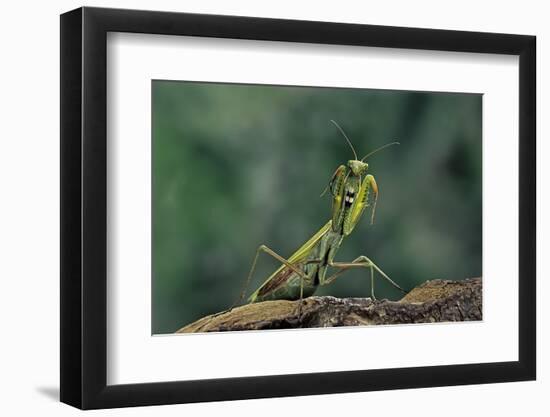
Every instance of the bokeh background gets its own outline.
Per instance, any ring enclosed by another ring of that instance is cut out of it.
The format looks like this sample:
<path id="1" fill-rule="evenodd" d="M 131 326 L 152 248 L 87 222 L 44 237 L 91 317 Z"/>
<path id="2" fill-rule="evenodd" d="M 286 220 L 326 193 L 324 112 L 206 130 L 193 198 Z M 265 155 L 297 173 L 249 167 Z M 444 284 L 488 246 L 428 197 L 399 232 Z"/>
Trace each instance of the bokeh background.
<path id="1" fill-rule="evenodd" d="M 152 84 L 153 152 L 153 295 L 153 334 L 170 333 L 203 316 L 228 308 L 238 297 L 258 245 L 265 244 L 287 258 L 330 218 L 331 202 L 329 196 L 320 197 L 336 167 L 354 157 L 351 150 L 330 119 L 337 120 L 351 140 L 360 157 L 381 145 L 398 139 L 401 145 L 391 147 L 369 158 L 369 170 L 376 178 L 380 192 L 374 225 L 369 224 L 367 213 L 351 235 L 344 242 L 337 257 L 338 261 L 349 261 L 362 254 L 367 255 L 406 290 L 430 279 L 462 279 L 482 274 L 482 96 L 474 94 L 436 93 L 357 89 L 244 85 L 154 80 Z M 368 271 L 354 270 L 346 273 L 332 285 L 320 289 L 316 295 L 331 295 L 339 297 L 366 297 L 371 293 Z M 247 294 L 255 290 L 278 265 L 271 257 L 263 254 Z M 377 298 L 399 299 L 401 294 L 380 278 L 375 283 Z"/>

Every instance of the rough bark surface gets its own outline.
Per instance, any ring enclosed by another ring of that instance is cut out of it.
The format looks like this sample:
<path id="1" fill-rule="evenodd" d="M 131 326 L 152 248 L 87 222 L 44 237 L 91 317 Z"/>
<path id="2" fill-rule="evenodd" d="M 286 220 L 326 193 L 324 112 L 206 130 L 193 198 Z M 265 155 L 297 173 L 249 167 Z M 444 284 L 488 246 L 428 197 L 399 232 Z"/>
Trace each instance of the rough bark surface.
<path id="1" fill-rule="evenodd" d="M 451 321 L 469 321 L 482 319 L 482 278 L 473 278 L 460 281 L 436 280 L 428 281 L 413 289 L 399 301 L 375 300 L 368 298 L 349 298 L 341 299 L 329 296 L 304 298 L 300 307 L 300 301 L 269 301 L 245 305 L 226 312 L 204 317 L 180 329 L 177 333 L 300 328 L 395 324 L 444 322 Z"/>

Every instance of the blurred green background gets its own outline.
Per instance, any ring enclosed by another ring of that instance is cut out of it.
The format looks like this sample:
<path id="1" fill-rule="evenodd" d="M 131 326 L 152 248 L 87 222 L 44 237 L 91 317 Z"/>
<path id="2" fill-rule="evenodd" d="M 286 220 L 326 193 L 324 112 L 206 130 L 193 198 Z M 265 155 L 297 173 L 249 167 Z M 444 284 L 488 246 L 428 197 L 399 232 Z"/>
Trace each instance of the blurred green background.
<path id="1" fill-rule="evenodd" d="M 203 316 L 228 308 L 238 296 L 258 245 L 266 244 L 286 258 L 321 227 L 330 217 L 331 204 L 329 196 L 319 197 L 337 166 L 353 158 L 352 152 L 330 119 L 336 120 L 351 139 L 360 157 L 377 147 L 397 139 L 402 145 L 388 148 L 369 158 L 369 170 L 376 178 L 380 193 L 374 225 L 370 225 L 366 214 L 337 254 L 337 261 L 349 261 L 362 254 L 367 255 L 406 290 L 430 279 L 461 279 L 481 275 L 482 257 L 482 95 L 331 88 L 292 87 L 160 81 L 152 83 L 153 151 L 153 334 L 169 333 Z M 331 295 L 339 297 L 365 297 L 371 295 L 368 271 L 354 270 L 345 274 L 332 285 L 320 289 L 316 295 Z M 248 295 L 279 265 L 267 255 L 262 255 Z M 377 298 L 400 299 L 400 293 L 379 278 L 375 283 Z"/>

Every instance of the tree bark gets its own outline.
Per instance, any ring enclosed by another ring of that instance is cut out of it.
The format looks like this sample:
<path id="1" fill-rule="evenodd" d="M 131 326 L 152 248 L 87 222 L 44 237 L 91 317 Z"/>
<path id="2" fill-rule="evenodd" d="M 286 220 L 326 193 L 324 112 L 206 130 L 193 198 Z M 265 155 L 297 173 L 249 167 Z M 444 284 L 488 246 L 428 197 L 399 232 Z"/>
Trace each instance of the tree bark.
<path id="1" fill-rule="evenodd" d="M 396 324 L 482 320 L 482 278 L 473 278 L 460 281 L 436 280 L 428 281 L 413 289 L 399 301 L 375 300 L 368 298 L 349 298 L 341 299 L 330 296 L 312 296 L 301 301 L 269 301 L 245 305 L 232 310 L 204 317 L 180 329 L 176 333 L 277 329 Z"/>

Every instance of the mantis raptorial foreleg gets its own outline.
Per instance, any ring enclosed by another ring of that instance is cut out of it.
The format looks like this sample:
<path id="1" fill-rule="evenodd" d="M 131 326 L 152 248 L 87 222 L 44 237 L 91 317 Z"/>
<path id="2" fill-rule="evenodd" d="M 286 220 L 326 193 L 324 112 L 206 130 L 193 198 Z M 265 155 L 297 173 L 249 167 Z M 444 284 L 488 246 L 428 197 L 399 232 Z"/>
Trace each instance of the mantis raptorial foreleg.
<path id="1" fill-rule="evenodd" d="M 370 268 L 371 282 L 371 298 L 376 299 L 374 292 L 374 270 L 375 270 L 392 285 L 403 292 L 407 292 L 396 283 L 390 278 L 371 260 L 367 256 L 362 255 L 350 262 L 333 262 L 328 266 L 334 267 L 340 269 L 340 270 L 325 279 L 320 285 L 328 285 L 331 283 L 343 273 L 351 268 L 362 267 Z"/>

